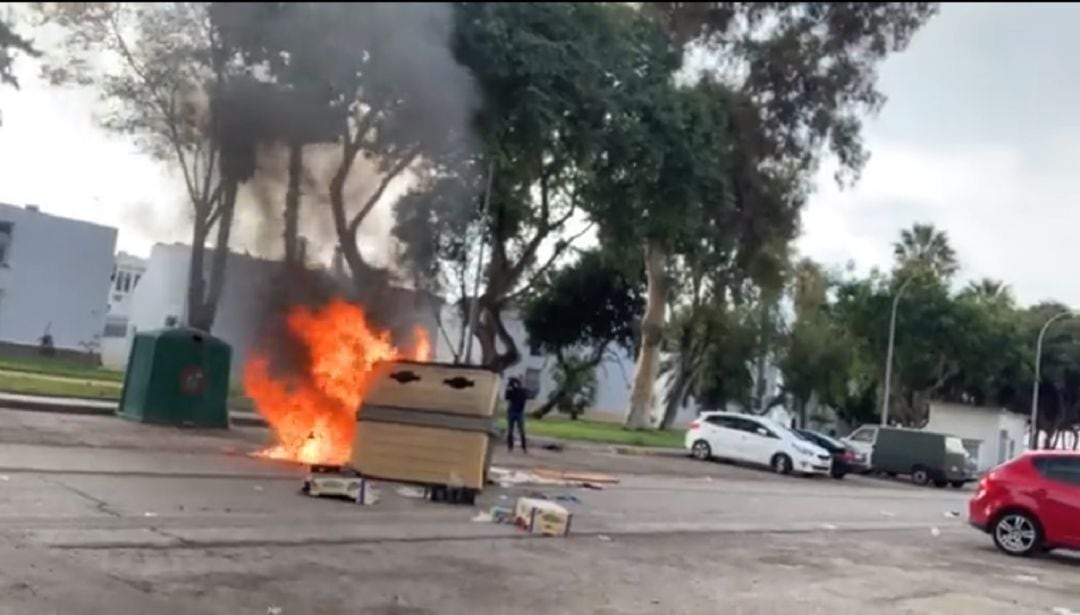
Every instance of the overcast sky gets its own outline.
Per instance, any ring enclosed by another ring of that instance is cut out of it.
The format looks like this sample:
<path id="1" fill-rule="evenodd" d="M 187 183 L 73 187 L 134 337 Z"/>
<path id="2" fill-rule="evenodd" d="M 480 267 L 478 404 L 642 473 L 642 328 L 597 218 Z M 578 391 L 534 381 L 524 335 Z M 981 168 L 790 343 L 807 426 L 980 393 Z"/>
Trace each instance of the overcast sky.
<path id="1" fill-rule="evenodd" d="M 1072 36 L 1080 8 L 1073 5 L 948 5 L 914 40 L 909 49 L 882 65 L 880 86 L 889 99 L 880 116 L 867 122 L 866 138 L 872 157 L 858 186 L 840 192 L 825 172 L 803 218 L 802 253 L 838 267 L 852 260 L 860 271 L 890 265 L 891 245 L 901 230 L 915 222 L 931 222 L 948 233 L 961 261 L 963 278 L 994 277 L 1009 283 L 1023 303 L 1051 297 L 1080 306 L 1080 276 L 1072 275 L 1071 265 L 1078 259 L 1070 248 L 1080 231 L 1080 209 L 1072 204 L 1080 195 L 1080 174 L 1074 172 L 1080 157 L 1080 82 L 1072 65 L 1080 54 L 1080 41 Z M 18 204 L 37 203 L 46 211 L 119 227 L 119 248 L 146 256 L 154 241 L 184 240 L 182 196 L 170 175 L 126 141 L 101 133 L 91 120 L 92 100 L 85 94 L 55 91 L 33 80 L 33 68 L 25 64 L 20 72 L 28 74 L 21 91 L 0 90 L 0 201 Z"/>

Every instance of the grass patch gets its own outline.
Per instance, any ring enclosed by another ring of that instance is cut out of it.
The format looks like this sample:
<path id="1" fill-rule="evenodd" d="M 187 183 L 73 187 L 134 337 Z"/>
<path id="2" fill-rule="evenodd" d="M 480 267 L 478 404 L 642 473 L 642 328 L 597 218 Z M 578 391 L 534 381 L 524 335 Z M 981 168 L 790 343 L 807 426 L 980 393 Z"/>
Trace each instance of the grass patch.
<path id="1" fill-rule="evenodd" d="M 114 400 L 120 397 L 122 386 L 121 382 L 108 383 L 89 381 L 50 379 L 37 377 L 31 373 L 16 374 L 10 373 L 0 373 L 0 391 L 30 395 L 36 395 Z"/>
<path id="2" fill-rule="evenodd" d="M 100 379 L 89 381 L 80 381 L 67 376 L 63 379 L 46 377 L 29 372 L 16 374 L 11 372 L 4 373 L 0 372 L 0 392 L 57 397 L 64 397 L 106 400 L 119 400 L 122 392 L 123 381 L 105 382 Z M 236 392 L 230 392 L 228 407 L 232 409 L 254 411 L 254 405 L 250 399 Z"/>
<path id="3" fill-rule="evenodd" d="M 124 378 L 124 372 L 97 366 L 88 365 L 68 360 L 44 357 L 0 357 L 0 370 L 15 371 L 29 373 L 35 373 L 76 378 L 82 378 L 118 382 L 122 382 Z"/>
<path id="4" fill-rule="evenodd" d="M 581 419 L 575 421 L 559 417 L 548 416 L 543 419 L 526 418 L 526 434 L 554 438 L 562 440 L 591 442 L 649 447 L 683 448 L 684 432 L 671 430 L 663 431 L 634 431 L 624 429 L 621 425 L 604 422 Z M 504 416 L 500 421 L 501 426 L 505 428 L 506 422 Z"/>

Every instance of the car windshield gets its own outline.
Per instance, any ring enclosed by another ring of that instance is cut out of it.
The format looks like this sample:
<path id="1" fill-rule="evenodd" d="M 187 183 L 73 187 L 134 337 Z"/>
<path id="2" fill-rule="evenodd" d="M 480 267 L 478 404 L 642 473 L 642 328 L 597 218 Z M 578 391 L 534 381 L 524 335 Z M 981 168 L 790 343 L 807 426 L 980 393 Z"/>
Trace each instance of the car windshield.
<path id="1" fill-rule="evenodd" d="M 838 449 L 842 449 L 846 448 L 844 444 L 833 438 L 824 434 L 817 432 L 798 432 L 815 443 L 830 446 Z"/>
<path id="2" fill-rule="evenodd" d="M 961 439 L 957 437 L 946 437 L 945 441 L 946 451 L 952 453 L 967 455 L 967 451 Z"/>

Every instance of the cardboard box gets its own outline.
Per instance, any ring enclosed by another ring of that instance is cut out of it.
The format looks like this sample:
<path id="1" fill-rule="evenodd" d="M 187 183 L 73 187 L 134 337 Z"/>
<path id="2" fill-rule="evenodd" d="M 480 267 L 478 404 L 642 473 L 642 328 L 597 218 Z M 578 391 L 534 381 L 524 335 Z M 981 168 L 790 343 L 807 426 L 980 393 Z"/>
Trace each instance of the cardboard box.
<path id="1" fill-rule="evenodd" d="M 370 487 L 368 481 L 358 476 L 343 475 L 324 473 L 313 473 L 306 478 L 302 489 L 307 495 L 315 497 L 332 497 L 348 499 L 362 505 L 369 505 L 377 502 L 377 495 Z"/>
<path id="2" fill-rule="evenodd" d="M 499 387 L 499 375 L 481 368 L 409 361 L 400 361 L 378 367 L 379 377 L 373 382 L 357 415 L 358 424 L 353 449 L 352 465 L 363 475 L 379 479 L 479 490 L 483 489 L 485 470 L 490 448 L 491 430 Z"/>
<path id="3" fill-rule="evenodd" d="M 522 497 L 517 500 L 514 517 L 515 525 L 531 533 L 547 536 L 564 536 L 569 533 L 572 519 L 572 515 L 566 508 L 555 502 L 533 498 Z"/>

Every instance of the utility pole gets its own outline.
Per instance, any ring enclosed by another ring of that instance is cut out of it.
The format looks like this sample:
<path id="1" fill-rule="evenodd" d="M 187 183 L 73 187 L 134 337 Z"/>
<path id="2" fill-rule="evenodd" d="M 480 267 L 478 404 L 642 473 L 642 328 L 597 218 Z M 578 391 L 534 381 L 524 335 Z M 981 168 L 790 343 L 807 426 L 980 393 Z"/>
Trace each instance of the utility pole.
<path id="1" fill-rule="evenodd" d="M 1050 325 L 1054 322 L 1065 317 L 1072 315 L 1071 311 L 1066 310 L 1059 313 L 1048 319 L 1042 327 L 1037 338 L 1035 361 L 1034 378 L 1031 407 L 1030 430 L 1030 439 L 1029 446 L 1030 450 L 1036 450 L 1038 446 L 1038 399 L 1041 374 L 1041 362 L 1042 346 L 1045 335 Z"/>
<path id="2" fill-rule="evenodd" d="M 889 405 L 891 394 L 892 368 L 894 350 L 896 321 L 899 301 L 908 286 L 914 278 L 909 276 L 901 285 L 896 292 L 892 305 L 886 360 L 884 387 L 882 402 L 881 423 L 884 426 L 888 424 Z"/>

